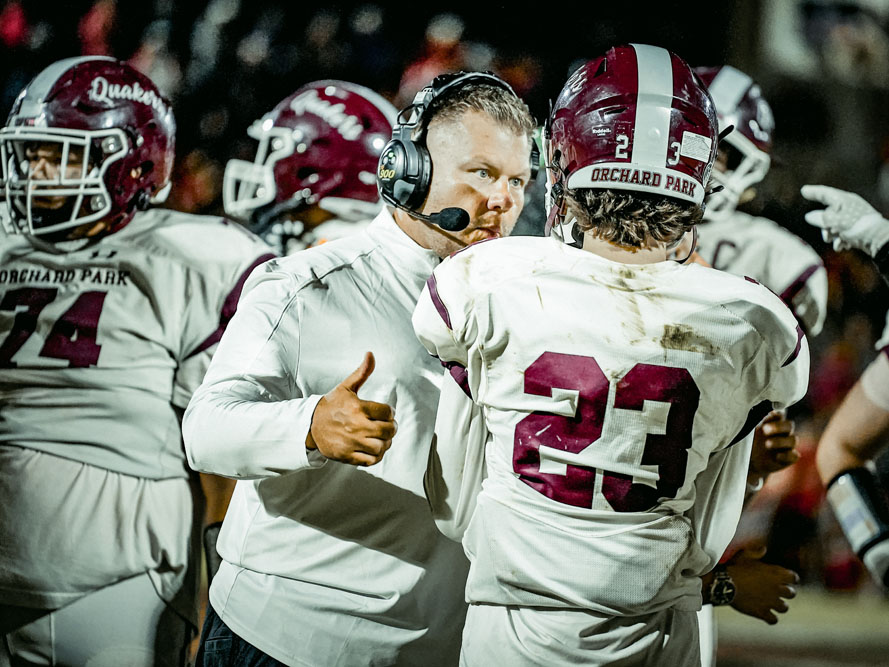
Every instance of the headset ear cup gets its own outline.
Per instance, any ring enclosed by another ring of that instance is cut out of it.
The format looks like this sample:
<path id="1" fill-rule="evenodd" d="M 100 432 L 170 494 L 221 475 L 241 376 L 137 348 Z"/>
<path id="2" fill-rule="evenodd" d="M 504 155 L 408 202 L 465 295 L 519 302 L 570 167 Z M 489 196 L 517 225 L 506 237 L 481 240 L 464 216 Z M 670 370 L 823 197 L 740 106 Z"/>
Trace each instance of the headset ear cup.
<path id="1" fill-rule="evenodd" d="M 392 138 L 384 148 L 380 155 L 377 173 L 377 180 L 380 191 L 384 198 L 393 200 L 400 204 L 404 204 L 403 198 L 410 197 L 410 192 L 405 194 L 405 188 L 402 184 L 406 182 L 408 169 L 403 142 L 399 139 Z"/>
<path id="2" fill-rule="evenodd" d="M 425 147 L 410 140 L 398 139 L 393 138 L 382 151 L 378 164 L 377 179 L 381 194 L 407 208 L 417 208 L 425 201 L 431 177 L 431 160 Z"/>
<path id="3" fill-rule="evenodd" d="M 432 167 L 431 158 L 427 148 L 423 145 L 412 141 L 405 145 L 408 153 L 413 153 L 412 158 L 417 166 L 417 174 L 413 178 L 411 192 L 407 201 L 407 207 L 419 210 L 425 201 L 428 195 L 430 187 L 432 174 Z"/>

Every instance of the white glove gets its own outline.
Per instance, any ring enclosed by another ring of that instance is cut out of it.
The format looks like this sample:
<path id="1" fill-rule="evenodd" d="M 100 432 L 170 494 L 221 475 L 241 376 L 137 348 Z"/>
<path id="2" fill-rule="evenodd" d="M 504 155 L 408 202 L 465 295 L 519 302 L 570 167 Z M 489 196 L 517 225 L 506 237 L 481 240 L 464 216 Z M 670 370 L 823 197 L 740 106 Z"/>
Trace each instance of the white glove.
<path id="1" fill-rule="evenodd" d="M 807 212 L 804 219 L 810 224 L 822 229 L 822 235 L 825 241 L 833 243 L 834 249 L 859 248 L 874 257 L 889 240 L 889 222 L 859 195 L 831 187 L 819 185 L 805 185 L 800 189 L 804 198 L 826 205 L 825 209 Z"/>

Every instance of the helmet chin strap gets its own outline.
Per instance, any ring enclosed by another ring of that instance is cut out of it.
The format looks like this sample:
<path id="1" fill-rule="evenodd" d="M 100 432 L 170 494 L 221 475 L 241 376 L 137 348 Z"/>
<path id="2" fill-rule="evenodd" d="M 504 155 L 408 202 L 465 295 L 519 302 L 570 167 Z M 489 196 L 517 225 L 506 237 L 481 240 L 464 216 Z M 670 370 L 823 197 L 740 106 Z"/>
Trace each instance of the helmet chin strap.
<path id="1" fill-rule="evenodd" d="M 678 259 L 674 260 L 680 264 L 684 264 L 690 260 L 696 249 L 698 238 L 698 232 L 697 225 L 694 225 L 691 230 L 692 234 L 692 242 L 690 250 L 684 258 L 680 260 Z M 668 250 L 672 250 L 680 246 L 688 232 L 686 232 L 682 237 L 668 247 Z"/>

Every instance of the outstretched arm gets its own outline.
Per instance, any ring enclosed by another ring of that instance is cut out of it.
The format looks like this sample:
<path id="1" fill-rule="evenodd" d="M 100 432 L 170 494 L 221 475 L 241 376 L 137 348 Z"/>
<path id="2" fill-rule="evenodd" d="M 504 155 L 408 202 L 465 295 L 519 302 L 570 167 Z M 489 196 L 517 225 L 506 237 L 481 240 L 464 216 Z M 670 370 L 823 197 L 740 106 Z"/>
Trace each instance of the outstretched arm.
<path id="1" fill-rule="evenodd" d="M 816 465 L 822 481 L 826 486 L 836 475 L 846 470 L 863 466 L 877 455 L 885 443 L 885 439 L 889 432 L 889 412 L 874 403 L 868 396 L 860 379 L 852 388 L 830 420 L 820 440 L 816 454 Z"/>
<path id="2" fill-rule="evenodd" d="M 885 386 L 889 372 L 885 357 L 881 354 L 870 366 L 849 393 L 829 423 L 821 439 L 816 456 L 816 464 L 822 480 L 827 487 L 827 499 L 852 548 L 878 582 L 889 588 L 889 502 L 886 491 L 870 468 L 869 463 L 885 445 L 885 438 L 889 431 L 889 411 L 877 403 L 885 394 Z M 867 387 L 874 378 L 882 379 L 879 394 L 869 395 Z"/>
<path id="3" fill-rule="evenodd" d="M 825 209 L 811 211 L 804 217 L 809 224 L 821 228 L 824 240 L 833 244 L 834 249 L 858 248 L 866 252 L 874 259 L 878 269 L 885 280 L 889 283 L 889 222 L 859 195 L 827 186 L 817 185 L 804 185 L 800 191 L 805 198 L 826 205 Z"/>

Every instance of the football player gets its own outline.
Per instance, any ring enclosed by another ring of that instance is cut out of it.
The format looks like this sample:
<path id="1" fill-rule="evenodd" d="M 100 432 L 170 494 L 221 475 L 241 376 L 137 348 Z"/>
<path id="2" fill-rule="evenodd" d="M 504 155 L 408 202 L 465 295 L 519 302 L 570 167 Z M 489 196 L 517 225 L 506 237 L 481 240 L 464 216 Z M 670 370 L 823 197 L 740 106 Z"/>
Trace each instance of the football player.
<path id="1" fill-rule="evenodd" d="M 759 86 L 748 75 L 730 66 L 694 68 L 706 85 L 716 107 L 721 136 L 712 181 L 722 187 L 708 197 L 703 222 L 699 227 L 698 254 L 714 268 L 755 279 L 780 296 L 809 336 L 818 334 L 823 326 L 827 304 L 827 276 L 820 256 L 801 239 L 768 219 L 737 210 L 756 196 L 755 186 L 766 176 L 770 167 L 774 120 L 772 111 Z M 799 458 L 792 422 L 780 413 L 773 413 L 758 427 L 749 474 L 750 491 L 760 488 L 767 475 L 793 463 Z M 716 639 L 715 618 L 711 607 L 705 607 L 699 616 L 702 644 L 702 661 L 705 667 L 715 661 Z M 784 587 L 783 577 L 776 577 L 773 567 L 747 559 L 748 567 L 763 570 L 744 578 L 745 582 L 762 590 L 750 594 L 765 594 L 769 583 Z M 772 624 L 777 619 L 767 607 L 764 614 L 753 614 Z M 783 601 L 773 600 L 781 612 L 787 608 Z M 727 571 L 743 574 L 730 564 Z M 787 577 L 796 575 L 785 569 Z"/>
<path id="2" fill-rule="evenodd" d="M 877 581 L 889 590 L 889 507 L 886 490 L 873 472 L 873 461 L 885 447 L 889 429 L 889 317 L 885 328 L 876 346 L 879 353 L 849 392 L 829 422 L 818 444 L 816 463 L 820 476 L 827 489 L 827 499 L 853 549 Z M 855 248 L 863 250 L 873 257 L 883 277 L 889 279 L 889 222 L 857 194 L 819 185 L 807 185 L 802 187 L 802 195 L 827 207 L 805 214 L 809 224 L 822 228 L 825 240 L 832 243 L 835 249 Z"/>
<path id="3" fill-rule="evenodd" d="M 388 141 L 396 115 L 394 107 L 378 94 L 362 86 L 342 81 L 328 80 L 309 83 L 286 98 L 248 129 L 248 135 L 259 142 L 253 162 L 231 159 L 226 166 L 223 185 L 223 198 L 226 214 L 243 221 L 283 253 L 287 254 L 359 231 L 379 212 L 381 204 L 376 184 L 376 166 L 382 149 Z"/>
<path id="4" fill-rule="evenodd" d="M 721 140 L 713 173 L 713 182 L 723 188 L 708 197 L 704 219 L 699 231 L 698 252 L 712 267 L 738 275 L 752 277 L 779 295 L 792 311 L 808 336 L 817 335 L 823 326 L 827 299 L 827 276 L 822 261 L 816 252 L 802 240 L 770 220 L 745 213 L 736 208 L 755 198 L 755 187 L 767 174 L 770 166 L 774 121 L 771 109 L 757 84 L 747 75 L 731 66 L 695 68 L 696 72 L 706 84 L 715 104 L 721 133 L 730 130 Z"/>
<path id="5" fill-rule="evenodd" d="M 175 122 L 170 105 L 149 78 L 111 57 L 84 57 L 58 61 L 45 69 L 21 91 L 0 134 L 6 234 L 0 238 L 0 581 L 0 662 L 65 665 L 182 665 L 195 619 L 200 498 L 185 462 L 180 431 L 181 416 L 238 301 L 241 286 L 251 269 L 272 256 L 267 245 L 237 224 L 151 207 L 167 196 L 174 157 Z"/>
<path id="6" fill-rule="evenodd" d="M 699 221 L 718 139 L 716 113 L 707 91 L 683 60 L 662 48 L 637 44 L 615 48 L 581 67 L 567 80 L 547 123 L 550 239 L 512 237 L 472 246 L 445 260 L 430 277 L 413 316 L 415 331 L 427 349 L 450 368 L 443 385 L 426 482 L 427 495 L 441 531 L 462 542 L 471 562 L 466 594 L 470 604 L 463 636 L 462 664 L 595 664 L 698 665 L 697 611 L 702 601 L 701 575 L 712 570 L 734 534 L 744 495 L 753 428 L 769 410 L 793 404 L 805 393 L 809 367 L 807 342 L 791 311 L 772 292 L 755 282 L 691 263 L 668 261 L 674 249 Z M 731 589 L 718 569 L 703 598 L 731 596 Z"/>

